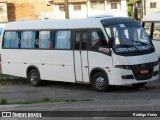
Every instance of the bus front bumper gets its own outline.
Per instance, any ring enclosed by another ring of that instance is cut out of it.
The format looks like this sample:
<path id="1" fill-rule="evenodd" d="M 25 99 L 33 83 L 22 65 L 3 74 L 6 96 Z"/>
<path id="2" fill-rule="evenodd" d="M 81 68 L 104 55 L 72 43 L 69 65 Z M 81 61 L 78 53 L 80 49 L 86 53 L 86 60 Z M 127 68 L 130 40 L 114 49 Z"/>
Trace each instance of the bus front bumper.
<path id="1" fill-rule="evenodd" d="M 145 73 L 145 70 L 143 74 L 143 70 L 142 73 L 134 73 L 133 70 L 124 69 L 118 68 L 113 68 L 109 70 L 111 71 L 107 71 L 109 80 L 109 84 L 112 85 L 126 85 L 138 83 L 149 82 L 157 80 L 159 80 L 159 64 L 153 67 L 153 71 L 148 73 Z"/>

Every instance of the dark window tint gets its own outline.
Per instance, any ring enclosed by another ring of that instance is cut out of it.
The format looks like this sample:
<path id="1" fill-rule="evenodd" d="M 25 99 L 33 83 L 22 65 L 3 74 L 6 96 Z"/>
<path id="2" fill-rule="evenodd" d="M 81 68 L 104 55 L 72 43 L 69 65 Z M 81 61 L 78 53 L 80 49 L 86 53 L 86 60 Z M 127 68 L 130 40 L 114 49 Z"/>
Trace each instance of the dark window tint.
<path id="1" fill-rule="evenodd" d="M 156 8 L 156 2 L 150 2 L 150 8 Z"/>
<path id="2" fill-rule="evenodd" d="M 64 10 L 65 12 L 65 6 L 63 5 L 59 5 L 59 11 L 63 12 Z"/>
<path id="3" fill-rule="evenodd" d="M 91 45 L 92 47 L 101 46 L 106 46 L 107 44 L 106 39 L 104 37 L 103 33 L 100 31 L 92 31 L 91 34 Z"/>
<path id="4" fill-rule="evenodd" d="M 18 32 L 5 32 L 4 39 L 4 48 L 18 48 L 19 39 Z"/>
<path id="5" fill-rule="evenodd" d="M 87 31 L 76 31 L 75 34 L 75 49 L 77 50 L 81 50 L 79 49 L 83 50 L 86 50 L 87 45 L 88 33 Z"/>
<path id="6" fill-rule="evenodd" d="M 111 3 L 111 9 L 117 9 L 117 3 Z"/>
<path id="7" fill-rule="evenodd" d="M 78 50 L 80 49 L 80 38 L 81 40 L 80 36 L 80 32 L 78 32 L 76 33 L 75 44 L 75 49 Z"/>
<path id="8" fill-rule="evenodd" d="M 82 50 L 85 50 L 86 49 L 87 41 L 87 37 L 88 39 L 87 34 L 88 36 L 87 32 L 82 32 Z"/>
<path id="9" fill-rule="evenodd" d="M 76 11 L 80 11 L 81 9 L 81 4 L 74 4 L 73 6 L 73 10 Z"/>

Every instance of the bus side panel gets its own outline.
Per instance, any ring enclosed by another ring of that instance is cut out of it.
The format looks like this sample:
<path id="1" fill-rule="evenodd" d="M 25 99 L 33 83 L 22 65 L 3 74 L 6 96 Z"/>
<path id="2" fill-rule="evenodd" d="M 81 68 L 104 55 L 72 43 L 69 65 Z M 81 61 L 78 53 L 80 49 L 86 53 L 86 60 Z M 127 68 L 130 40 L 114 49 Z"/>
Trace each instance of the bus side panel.
<path id="1" fill-rule="evenodd" d="M 82 60 L 82 64 L 83 78 L 83 82 L 89 82 L 89 67 L 87 55 L 89 53 L 87 51 L 83 51 L 81 52 Z"/>
<path id="2" fill-rule="evenodd" d="M 6 49 L 2 49 L 2 73 L 7 74 L 23 77 L 26 77 L 26 71 L 29 66 L 36 66 L 39 70 L 41 79 L 46 80 L 64 81 L 69 82 L 75 82 L 74 66 L 73 59 L 73 51 L 69 50 L 68 51 L 64 50 L 30 50 Z"/>
<path id="3" fill-rule="evenodd" d="M 41 77 L 41 79 L 46 80 L 64 81 L 69 82 L 75 82 L 74 64 L 73 57 L 73 51 L 69 50 L 52 50 L 54 51 L 50 50 L 52 51 L 48 51 L 48 53 L 45 54 L 47 54 L 49 55 L 43 56 L 47 58 L 46 61 L 48 62 L 44 63 L 41 63 L 45 65 L 40 65 Z M 45 53 L 44 51 L 44 55 Z"/>
<path id="4" fill-rule="evenodd" d="M 160 58 L 160 41 L 156 40 L 152 40 L 153 44 L 155 48 L 159 58 Z"/>
<path id="5" fill-rule="evenodd" d="M 111 70 L 113 66 L 112 65 L 112 57 L 111 56 L 98 52 L 90 51 L 88 52 L 89 66 L 89 73 L 94 69 L 99 68 L 105 71 L 106 71 L 106 73 L 110 72 L 110 70 Z M 109 75 L 108 78 L 110 78 Z M 110 79 L 109 80 L 110 82 Z"/>

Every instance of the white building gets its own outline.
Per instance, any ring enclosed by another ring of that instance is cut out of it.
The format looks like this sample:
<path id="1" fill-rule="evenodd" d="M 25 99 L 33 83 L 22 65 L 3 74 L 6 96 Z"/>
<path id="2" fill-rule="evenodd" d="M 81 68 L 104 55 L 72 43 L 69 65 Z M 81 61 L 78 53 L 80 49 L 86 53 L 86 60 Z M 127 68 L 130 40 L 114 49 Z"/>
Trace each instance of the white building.
<path id="1" fill-rule="evenodd" d="M 147 14 L 160 11 L 160 0 L 142 0 L 142 3 L 144 7 L 143 8 L 144 13 L 143 11 L 144 15 L 148 15 Z"/>
<path id="2" fill-rule="evenodd" d="M 127 0 L 68 0 L 69 2 L 69 18 L 79 18 L 91 16 L 103 14 L 111 14 L 115 16 L 121 16 L 126 17 L 128 16 L 127 9 Z M 65 17 L 65 11 L 64 0 L 54 0 L 54 18 L 57 19 L 64 19 Z"/>

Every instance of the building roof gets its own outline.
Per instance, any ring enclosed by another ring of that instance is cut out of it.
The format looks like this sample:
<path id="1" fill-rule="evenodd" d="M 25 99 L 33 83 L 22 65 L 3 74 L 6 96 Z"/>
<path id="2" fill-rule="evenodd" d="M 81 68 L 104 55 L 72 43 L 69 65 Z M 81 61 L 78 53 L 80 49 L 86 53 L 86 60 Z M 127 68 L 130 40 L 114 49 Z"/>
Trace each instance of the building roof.
<path id="1" fill-rule="evenodd" d="M 7 23 L 0 23 L 0 28 L 3 28 L 6 24 Z"/>
<path id="2" fill-rule="evenodd" d="M 87 0 L 68 0 L 68 3 L 78 3 L 87 2 Z M 54 0 L 54 4 L 64 4 L 64 0 Z"/>
<path id="3" fill-rule="evenodd" d="M 160 11 L 158 12 L 147 14 L 147 15 L 143 17 L 142 21 L 160 21 Z"/>

